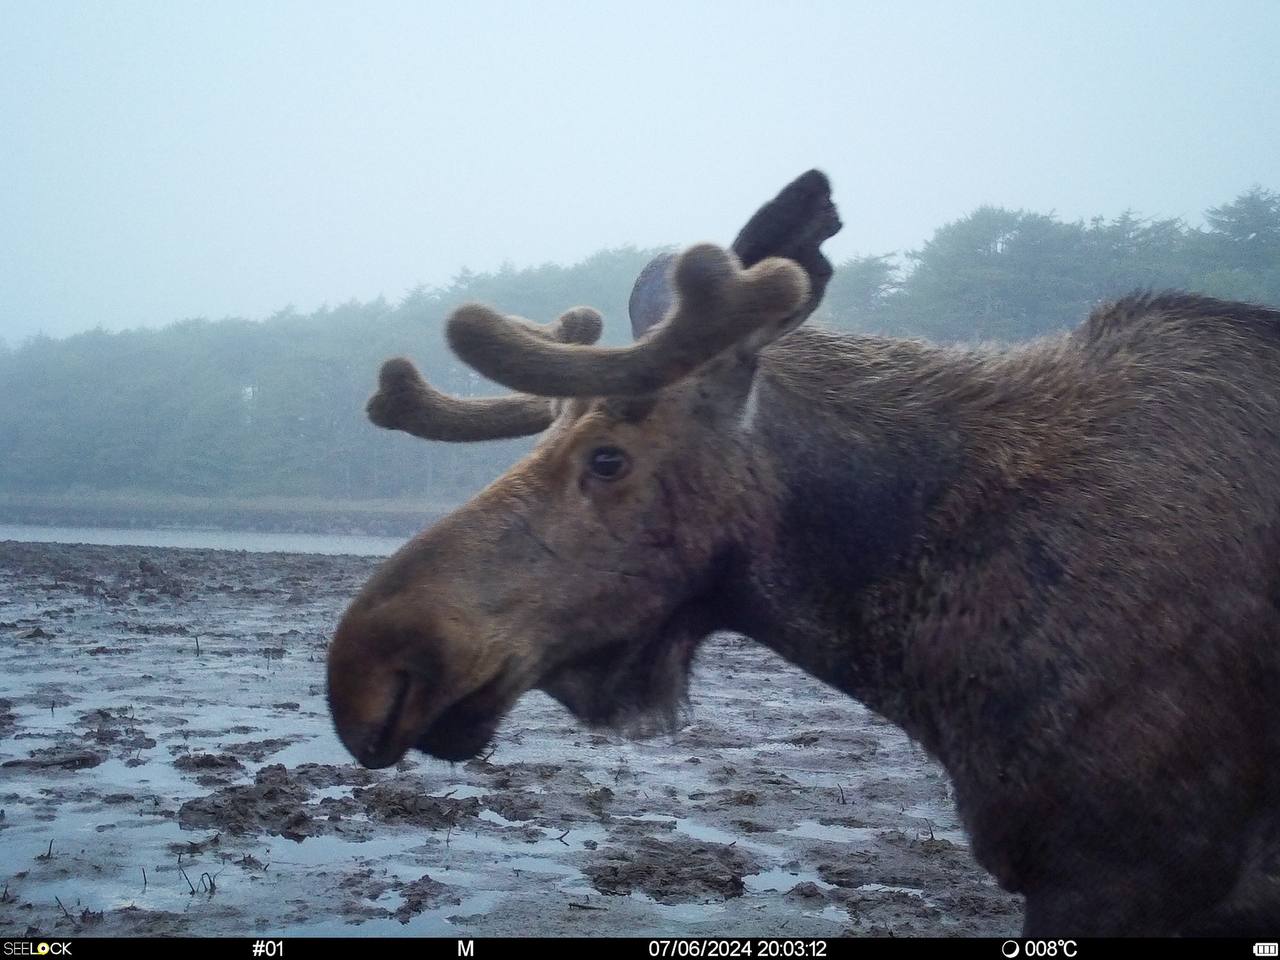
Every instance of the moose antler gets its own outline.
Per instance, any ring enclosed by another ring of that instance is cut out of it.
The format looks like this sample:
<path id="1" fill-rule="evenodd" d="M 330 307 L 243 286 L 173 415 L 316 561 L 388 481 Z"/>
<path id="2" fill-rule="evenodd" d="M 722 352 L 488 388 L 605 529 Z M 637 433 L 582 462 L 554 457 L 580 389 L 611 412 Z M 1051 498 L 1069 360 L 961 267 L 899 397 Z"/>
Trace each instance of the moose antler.
<path id="1" fill-rule="evenodd" d="M 545 397 L 644 395 L 680 379 L 727 348 L 772 340 L 778 324 L 787 322 L 810 294 L 805 270 L 788 260 L 769 258 L 744 271 L 735 256 L 711 244 L 690 247 L 673 268 L 677 302 L 667 321 L 642 340 L 627 347 L 609 348 L 555 342 L 531 332 L 527 325 L 477 304 L 456 309 L 447 326 L 447 338 L 456 354 L 480 373 L 510 388 Z"/>
<path id="2" fill-rule="evenodd" d="M 384 428 L 400 430 L 425 439 L 460 442 L 519 437 L 541 432 L 551 424 L 555 414 L 551 402 L 544 397 L 519 395 L 470 399 L 457 398 L 438 391 L 425 381 L 410 360 L 402 357 L 387 360 L 380 370 L 378 391 L 367 403 L 366 412 L 372 422 Z M 593 309 L 581 307 L 568 311 L 552 324 L 541 326 L 513 317 L 508 319 L 530 335 L 544 342 L 590 345 L 598 339 L 602 330 L 601 316 Z"/>

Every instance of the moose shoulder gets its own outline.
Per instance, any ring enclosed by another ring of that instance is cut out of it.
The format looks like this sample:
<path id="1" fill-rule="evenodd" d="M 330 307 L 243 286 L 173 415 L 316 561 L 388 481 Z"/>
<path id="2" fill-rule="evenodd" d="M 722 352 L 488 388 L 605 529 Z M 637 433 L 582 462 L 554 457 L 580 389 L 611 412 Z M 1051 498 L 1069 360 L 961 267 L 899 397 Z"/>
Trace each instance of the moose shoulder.
<path id="1" fill-rule="evenodd" d="M 598 348 L 599 316 L 580 307 L 546 329 L 471 304 L 454 314 L 447 333 L 457 355 L 516 395 L 465 402 L 436 393 L 406 360 L 389 361 L 369 411 L 375 423 L 433 439 L 470 440 L 543 432 L 535 450 L 465 506 L 407 544 L 376 573 L 342 618 L 329 652 L 329 699 L 339 737 L 363 764 L 390 765 L 412 747 L 452 760 L 478 754 L 525 690 L 545 689 L 588 723 L 620 725 L 675 715 L 699 641 L 717 630 L 740 631 L 900 724 L 946 766 L 978 860 L 1025 900 L 1027 935 L 1241 933 L 1279 920 L 1280 719 L 1267 707 L 1280 679 L 1280 311 L 1183 295 L 1135 296 L 1099 309 L 1072 333 L 1007 350 L 965 350 L 802 328 L 832 273 L 818 246 L 840 227 L 823 176 L 811 171 L 758 212 L 729 251 L 702 245 L 648 271 L 632 300 L 637 342 L 626 348 Z"/>

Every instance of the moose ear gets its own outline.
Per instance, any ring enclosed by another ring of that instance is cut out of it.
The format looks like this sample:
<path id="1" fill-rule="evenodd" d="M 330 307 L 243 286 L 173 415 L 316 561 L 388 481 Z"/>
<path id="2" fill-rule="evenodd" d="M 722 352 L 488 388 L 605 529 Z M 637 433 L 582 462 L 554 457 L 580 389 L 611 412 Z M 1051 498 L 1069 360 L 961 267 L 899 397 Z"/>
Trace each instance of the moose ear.
<path id="1" fill-rule="evenodd" d="M 633 338 L 638 340 L 667 316 L 675 300 L 673 270 L 677 257 L 672 253 L 663 253 L 654 258 L 643 268 L 634 285 L 629 300 L 629 309 Z"/>
<path id="2" fill-rule="evenodd" d="M 749 268 L 767 257 L 781 257 L 794 261 L 805 271 L 809 281 L 809 297 L 797 312 L 778 328 L 760 333 L 751 344 L 756 350 L 799 325 L 819 307 L 833 268 L 820 249 L 821 244 L 839 231 L 842 225 L 830 194 L 830 183 L 822 171 L 810 170 L 798 177 L 754 214 L 735 239 L 732 250 L 744 267 Z M 628 303 L 634 339 L 638 339 L 666 317 L 674 302 L 673 268 L 677 255 L 664 252 L 645 265 L 635 283 Z"/>
<path id="3" fill-rule="evenodd" d="M 820 249 L 822 243 L 840 231 L 842 224 L 831 197 L 830 182 L 820 170 L 809 170 L 794 180 L 754 214 L 735 239 L 732 249 L 746 269 L 768 257 L 781 257 L 797 263 L 805 272 L 809 281 L 809 298 L 791 318 L 782 333 L 798 326 L 816 310 L 834 269 Z"/>
<path id="4" fill-rule="evenodd" d="M 759 328 L 736 344 L 734 349 L 710 363 L 703 376 L 701 394 L 705 406 L 717 417 L 734 416 L 743 424 L 750 424 L 754 416 L 753 386 L 759 351 L 802 324 L 819 306 L 834 268 L 821 251 L 820 245 L 843 227 L 831 196 L 830 182 L 820 170 L 810 170 L 796 178 L 752 216 L 735 239 L 732 250 L 746 269 L 769 257 L 785 258 L 800 266 L 808 278 L 808 296 L 793 313 L 776 324 Z"/>

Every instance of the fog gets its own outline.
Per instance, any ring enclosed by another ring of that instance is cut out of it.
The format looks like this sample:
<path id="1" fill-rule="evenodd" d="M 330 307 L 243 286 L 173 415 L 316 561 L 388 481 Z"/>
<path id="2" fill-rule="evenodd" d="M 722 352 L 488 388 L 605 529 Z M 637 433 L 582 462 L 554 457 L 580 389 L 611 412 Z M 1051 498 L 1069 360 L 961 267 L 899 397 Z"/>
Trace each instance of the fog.
<path id="1" fill-rule="evenodd" d="M 1200 223 L 1204 211 L 1254 185 L 1280 185 L 1279 6 L 1273 2 L 1080 4 L 856 4 L 842 3 L 492 3 L 470 6 L 417 3 L 2 3 L 0 19 L 0 338 L 15 346 L 31 335 L 160 325 L 183 317 L 266 317 L 291 304 L 301 311 L 446 283 L 461 271 L 575 262 L 602 248 L 730 239 L 748 213 L 796 174 L 815 165 L 831 175 L 846 227 L 828 246 L 833 260 L 918 248 L 934 229 L 985 204 L 1050 213 L 1069 221 L 1125 211 Z"/>

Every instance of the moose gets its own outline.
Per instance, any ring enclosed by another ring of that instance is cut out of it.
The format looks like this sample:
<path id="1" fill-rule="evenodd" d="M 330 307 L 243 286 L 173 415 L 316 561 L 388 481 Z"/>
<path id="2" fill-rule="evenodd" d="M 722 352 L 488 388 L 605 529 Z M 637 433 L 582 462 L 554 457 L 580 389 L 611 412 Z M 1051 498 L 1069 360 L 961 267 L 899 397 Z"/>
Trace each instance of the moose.
<path id="1" fill-rule="evenodd" d="M 749 637 L 896 723 L 945 766 L 976 860 L 1025 901 L 1025 936 L 1271 934 L 1280 929 L 1280 611 L 1280 310 L 1186 294 L 1135 294 L 1095 309 L 1077 329 L 1019 346 L 965 348 L 801 326 L 819 305 L 833 269 L 819 247 L 841 227 L 824 174 L 808 171 L 749 220 L 729 251 L 706 243 L 646 267 L 631 298 L 634 343 L 599 347 L 600 314 L 577 307 L 545 327 L 471 303 L 451 314 L 446 334 L 456 356 L 513 394 L 465 401 L 434 390 L 405 358 L 388 360 L 367 411 L 375 424 L 435 441 L 469 441 L 542 434 L 533 451 L 468 503 L 410 541 L 376 571 L 341 619 L 328 652 L 328 695 L 337 735 L 362 765 L 390 766 L 412 748 L 452 761 L 478 756 L 521 694 L 540 688 L 588 724 L 620 727 L 678 716 L 699 642 L 718 630 Z"/>

